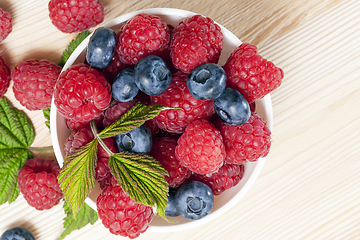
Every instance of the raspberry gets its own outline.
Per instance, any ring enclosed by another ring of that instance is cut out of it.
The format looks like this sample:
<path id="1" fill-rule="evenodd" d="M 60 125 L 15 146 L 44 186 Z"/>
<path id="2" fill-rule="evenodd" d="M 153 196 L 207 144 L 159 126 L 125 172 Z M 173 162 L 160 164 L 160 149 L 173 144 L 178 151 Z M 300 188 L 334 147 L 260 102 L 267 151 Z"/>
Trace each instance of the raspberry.
<path id="1" fill-rule="evenodd" d="M 210 18 L 199 15 L 194 15 L 196 16 L 189 17 L 183 20 L 173 31 L 170 46 L 172 62 L 175 67 L 185 73 L 189 73 L 196 67 L 204 63 L 217 63 L 220 56 L 223 44 L 223 35 L 219 26 L 216 24 Z"/>
<path id="2" fill-rule="evenodd" d="M 99 143 L 98 154 L 98 158 L 97 165 L 95 169 L 96 174 L 94 179 L 100 182 L 106 179 L 110 180 L 109 179 L 113 176 L 112 175 L 108 166 L 108 160 L 110 156 L 104 149 Z M 116 152 L 116 149 L 112 138 L 105 138 L 107 139 L 103 139 L 103 141 L 109 149 L 110 150 L 114 153 Z"/>
<path id="3" fill-rule="evenodd" d="M 70 130 L 77 131 L 81 129 L 86 127 L 90 127 L 90 122 L 93 120 L 89 121 L 79 122 L 74 120 L 74 119 L 65 118 L 65 123 L 66 125 Z M 102 127 L 103 115 L 102 113 L 100 116 L 94 118 L 94 120 L 98 129 Z"/>
<path id="4" fill-rule="evenodd" d="M 18 175 L 18 184 L 21 192 L 26 200 L 30 206 L 34 207 L 38 210 L 43 210 L 52 208 L 54 205 L 58 204 L 63 195 L 59 186 L 57 178 L 60 168 L 56 160 L 48 159 L 33 158 L 26 161 L 25 165 L 19 170 Z"/>
<path id="5" fill-rule="evenodd" d="M 77 131 L 72 133 L 66 140 L 65 142 L 65 146 L 64 150 L 65 152 L 65 156 L 67 156 L 71 154 L 73 152 L 78 149 L 82 146 L 85 145 L 90 142 L 94 139 L 94 135 L 93 135 L 91 130 L 88 126 L 87 128 L 83 128 Z"/>
<path id="6" fill-rule="evenodd" d="M 49 15 L 52 24 L 56 27 L 61 31 L 65 33 L 70 33 L 83 31 L 95 26 L 102 22 L 103 22 L 105 14 L 103 5 L 96 0 L 50 0 L 48 5 Z"/>
<path id="7" fill-rule="evenodd" d="M 204 183 L 208 185 L 211 189 L 212 190 L 214 195 L 219 195 L 224 192 L 224 191 L 233 187 L 237 185 L 242 178 L 244 174 L 244 167 L 243 165 L 233 164 L 229 164 L 225 163 L 217 172 L 210 174 L 203 175 L 195 174 L 191 175 L 191 180 L 199 181 Z"/>
<path id="8" fill-rule="evenodd" d="M 104 113 L 103 126 L 106 127 L 115 121 L 122 115 L 132 108 L 137 102 L 139 100 L 135 99 L 134 100 L 127 102 L 120 102 L 114 101 L 110 104 L 109 108 L 106 109 Z"/>
<path id="9" fill-rule="evenodd" d="M 115 181 L 112 181 L 112 185 L 107 186 L 103 189 L 101 194 L 97 197 L 97 207 L 99 218 L 101 219 L 104 226 L 109 229 L 112 234 L 119 235 L 133 239 L 137 237 L 142 233 L 146 231 L 148 227 L 154 216 L 153 211 L 151 207 L 136 203 L 130 198 L 128 194 L 124 192 L 120 186 L 113 183 Z"/>
<path id="10" fill-rule="evenodd" d="M 115 52 L 112 59 L 107 67 L 102 70 L 102 71 L 104 74 L 109 83 L 112 84 L 112 83 L 117 75 L 118 74 L 124 69 L 125 69 L 127 65 L 125 63 L 121 62 L 119 55 Z"/>
<path id="11" fill-rule="evenodd" d="M 12 19 L 9 13 L 1 8 L 0 9 L 0 43 L 9 35 L 12 30 Z"/>
<path id="12" fill-rule="evenodd" d="M 11 73 L 10 69 L 6 62 L 4 58 L 0 56 L 0 99 L 6 93 L 9 86 L 10 85 L 11 77 L 10 78 Z"/>
<path id="13" fill-rule="evenodd" d="M 180 72 L 178 72 L 173 75 L 172 81 L 170 85 L 166 91 L 162 94 L 157 96 L 151 96 L 151 104 L 160 104 L 166 106 L 177 107 L 182 109 L 169 109 L 161 111 L 159 115 L 154 118 L 159 128 L 167 131 L 173 133 L 180 133 L 184 132 L 187 125 L 193 121 L 197 119 L 205 118 L 209 118 L 213 115 L 214 111 L 213 100 L 199 100 L 193 97 L 190 93 L 187 87 L 186 81 L 187 75 Z"/>
<path id="14" fill-rule="evenodd" d="M 255 113 L 251 113 L 251 116 L 247 123 L 240 126 L 232 126 L 220 121 L 217 122 L 217 126 L 220 131 L 223 138 L 224 143 L 226 151 L 226 155 L 225 162 L 230 163 L 238 164 L 242 164 L 246 162 L 246 161 L 253 162 L 257 160 L 261 157 L 266 157 L 269 152 L 271 144 L 271 132 L 264 121 Z"/>
<path id="15" fill-rule="evenodd" d="M 60 74 L 59 79 L 56 85 L 54 93 L 54 102 L 59 112 L 60 113 L 67 118 L 73 119 L 76 121 L 89 121 L 102 114 L 103 111 L 109 106 L 111 99 L 111 88 L 104 75 L 88 65 L 81 63 L 72 66 Z"/>
<path id="16" fill-rule="evenodd" d="M 160 162 L 163 168 L 168 172 L 169 176 L 165 176 L 165 180 L 167 181 L 170 188 L 175 188 L 181 185 L 191 174 L 190 170 L 180 164 L 175 155 L 175 148 L 177 144 L 177 140 L 174 138 L 165 137 L 153 140 L 153 146 L 151 151 L 149 154 L 155 159 Z"/>
<path id="17" fill-rule="evenodd" d="M 248 43 L 243 43 L 235 50 L 231 54 L 226 63 L 223 67 L 227 76 L 227 86 L 235 89 L 242 93 L 249 103 L 262 98 L 269 93 L 279 87 L 284 76 L 283 70 L 275 66 L 272 62 L 268 61 L 258 54 L 258 50 L 257 47 Z"/>
<path id="18" fill-rule="evenodd" d="M 225 156 L 225 149 L 222 137 L 219 130 L 215 128 L 215 125 L 204 119 L 200 119 L 194 121 L 187 126 L 185 131 L 178 140 L 178 144 L 175 150 L 176 157 L 180 162 L 184 166 L 188 168 L 192 171 L 199 174 L 206 174 L 213 173 L 219 170 L 223 164 Z"/>
<path id="19" fill-rule="evenodd" d="M 134 65 L 141 59 L 149 55 L 157 55 L 160 57 L 167 51 L 169 47 L 170 37 L 170 32 L 168 27 L 166 23 L 162 22 L 158 16 L 150 15 L 144 13 L 140 13 L 132 18 L 126 23 L 118 34 L 118 44 L 117 51 L 120 57 L 120 60 L 125 63 L 130 65 Z"/>
<path id="20" fill-rule="evenodd" d="M 65 142 L 65 146 L 64 150 L 66 156 L 70 155 L 71 153 L 90 142 L 95 138 L 90 128 L 86 127 L 72 133 Z M 97 163 L 95 170 L 95 180 L 100 181 L 107 179 L 111 177 L 110 168 L 109 170 L 108 163 L 109 155 L 100 144 L 98 144 Z M 112 138 L 107 138 L 102 140 L 113 153 L 117 152 Z"/>
<path id="21" fill-rule="evenodd" d="M 25 107 L 30 110 L 41 110 L 49 107 L 51 103 L 52 97 L 54 91 L 54 87 L 57 81 L 59 75 L 61 71 L 61 67 L 53 63 L 46 60 L 39 60 L 31 59 L 20 63 L 15 66 L 11 73 L 11 77 L 14 83 L 13 87 L 13 91 L 16 99 Z"/>

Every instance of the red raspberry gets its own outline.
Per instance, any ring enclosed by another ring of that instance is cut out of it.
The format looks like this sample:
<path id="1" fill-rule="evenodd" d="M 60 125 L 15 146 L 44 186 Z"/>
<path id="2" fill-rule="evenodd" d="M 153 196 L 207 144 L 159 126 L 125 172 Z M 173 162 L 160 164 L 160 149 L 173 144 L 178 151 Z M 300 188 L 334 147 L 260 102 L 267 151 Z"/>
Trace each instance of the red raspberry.
<path id="1" fill-rule="evenodd" d="M 9 86 L 10 85 L 11 77 L 10 78 L 11 73 L 10 69 L 6 62 L 4 58 L 0 56 L 0 99 L 6 93 Z"/>
<path id="2" fill-rule="evenodd" d="M 215 128 L 215 125 L 204 119 L 200 119 L 194 121 L 187 126 L 185 131 L 178 140 L 178 145 L 176 146 L 175 153 L 177 158 L 183 166 L 187 167 L 192 171 L 199 174 L 209 174 L 218 171 L 223 164 L 225 157 L 225 149 L 220 131 Z"/>
<path id="3" fill-rule="evenodd" d="M 113 176 L 112 175 L 108 166 L 108 160 L 110 156 L 99 143 L 98 154 L 98 158 L 97 165 L 95 169 L 96 174 L 95 176 L 95 180 L 100 182 L 106 179 L 111 180 L 109 179 Z M 116 153 L 116 149 L 112 138 L 105 138 L 107 139 L 103 139 L 103 141 L 109 149 L 111 152 Z"/>
<path id="4" fill-rule="evenodd" d="M 219 26 L 212 20 L 210 18 L 199 15 L 194 15 L 196 16 L 189 17 L 183 20 L 173 31 L 170 45 L 172 62 L 175 67 L 185 73 L 189 73 L 196 67 L 204 63 L 217 63 L 219 59 L 223 45 L 223 35 Z"/>
<path id="5" fill-rule="evenodd" d="M 36 60 L 32 59 L 20 63 L 15 66 L 11 73 L 11 77 L 14 83 L 13 87 L 13 91 L 16 99 L 25 107 L 30 110 L 41 110 L 49 107 L 51 103 L 52 97 L 54 91 L 54 87 L 57 81 L 59 75 L 61 71 L 61 67 L 53 63 L 46 60 Z"/>
<path id="6" fill-rule="evenodd" d="M 118 35 L 118 44 L 117 51 L 120 57 L 120 60 L 125 63 L 130 65 L 134 65 L 141 59 L 149 55 L 157 55 L 161 57 L 167 51 L 169 47 L 170 37 L 170 33 L 167 24 L 163 22 L 158 16 L 150 15 L 144 13 L 140 13 L 128 21 L 122 28 Z"/>
<path id="7" fill-rule="evenodd" d="M 18 175 L 18 184 L 21 192 L 26 200 L 30 206 L 34 207 L 38 210 L 43 210 L 52 208 L 54 205 L 58 204 L 61 199 L 63 195 L 59 186 L 57 178 L 60 168 L 56 160 L 48 159 L 33 158 L 26 161 L 25 165 L 19 170 Z"/>
<path id="8" fill-rule="evenodd" d="M 105 110 L 104 115 L 103 123 L 103 127 L 106 127 L 117 120 L 118 118 L 129 110 L 136 104 L 138 100 L 136 99 L 133 100 L 128 102 L 119 102 L 114 100 L 110 105 L 110 107 Z"/>
<path id="9" fill-rule="evenodd" d="M 223 137 L 226 151 L 226 156 L 225 160 L 227 163 L 242 164 L 246 162 L 246 161 L 253 162 L 257 160 L 261 157 L 266 157 L 269 152 L 271 144 L 271 132 L 264 121 L 255 113 L 251 113 L 251 116 L 247 123 L 240 126 L 232 126 L 225 123 L 221 121 L 221 120 L 217 122 L 217 126 L 221 133 Z"/>
<path id="10" fill-rule="evenodd" d="M 66 140 L 65 142 L 65 146 L 64 150 L 65 152 L 65 156 L 67 156 L 71 154 L 73 152 L 78 149 L 82 146 L 85 145 L 90 142 L 94 139 L 94 135 L 93 135 L 91 130 L 88 126 L 87 128 L 83 128 L 77 131 L 72 133 Z"/>
<path id="11" fill-rule="evenodd" d="M 169 176 L 165 176 L 165 180 L 167 181 L 170 188 L 175 188 L 179 186 L 191 175 L 191 171 L 185 167 L 180 164 L 175 155 L 175 148 L 177 144 L 177 140 L 174 138 L 164 137 L 162 138 L 153 140 L 153 146 L 151 151 L 149 154 L 155 159 L 160 162 L 163 168 L 168 172 Z"/>
<path id="12" fill-rule="evenodd" d="M 65 146 L 64 150 L 66 156 L 70 155 L 71 153 L 90 142 L 95 138 L 90 128 L 86 127 L 74 132 L 69 136 L 65 142 Z M 109 179 L 111 176 L 110 170 L 108 166 L 108 160 L 110 156 L 100 144 L 98 144 L 97 163 L 95 170 L 95 180 L 100 181 L 105 179 Z M 107 138 L 102 140 L 111 152 L 115 153 L 116 149 L 112 138 Z"/>
<path id="13" fill-rule="evenodd" d="M 208 185 L 212 190 L 214 195 L 219 195 L 225 191 L 226 190 L 231 188 L 235 186 L 239 183 L 242 178 L 244 174 L 244 167 L 243 165 L 233 164 L 229 164 L 225 163 L 217 172 L 210 174 L 203 175 L 195 174 L 191 175 L 191 180 L 194 180 L 202 182 Z"/>
<path id="14" fill-rule="evenodd" d="M 56 27 L 61 31 L 65 33 L 70 33 L 83 31 L 95 26 L 102 22 L 103 22 L 105 14 L 103 5 L 96 0 L 50 0 L 48 5 L 49 15 L 52 24 Z"/>
<path id="15" fill-rule="evenodd" d="M 104 75 L 88 65 L 81 63 L 73 66 L 61 73 L 54 92 L 54 102 L 59 112 L 64 116 L 75 120 L 76 121 L 89 121 L 102 114 L 103 111 L 109 106 L 111 99 L 111 88 Z"/>
<path id="16" fill-rule="evenodd" d="M 151 207 L 136 203 L 130 198 L 128 194 L 124 192 L 120 186 L 115 184 L 110 185 L 112 186 L 108 186 L 103 189 L 101 194 L 97 197 L 97 207 L 99 218 L 101 219 L 104 226 L 109 229 L 112 234 L 119 235 L 133 239 L 137 237 L 142 233 L 146 231 L 148 227 L 154 216 L 153 211 Z"/>
<path id="17" fill-rule="evenodd" d="M 83 122 L 79 122 L 74 120 L 74 119 L 65 118 L 65 123 L 66 125 L 70 130 L 77 131 L 81 129 L 86 127 L 90 127 L 90 122 L 93 120 Z M 101 116 L 96 117 L 93 119 L 95 122 L 98 129 L 101 128 L 102 128 L 103 114 L 99 115 Z"/>
<path id="18" fill-rule="evenodd" d="M 210 118 L 214 112 L 213 101 L 205 100 L 199 100 L 193 97 L 190 93 L 187 87 L 186 81 L 187 75 L 180 72 L 176 72 L 178 73 L 173 74 L 172 81 L 170 85 L 166 91 L 162 94 L 157 96 L 151 96 L 151 104 L 160 104 L 165 106 L 178 107 L 182 109 L 169 109 L 161 111 L 159 115 L 155 117 L 156 124 L 162 129 L 172 133 L 180 133 L 184 132 L 187 125 L 193 121 L 197 119 L 206 118 Z"/>
<path id="19" fill-rule="evenodd" d="M 12 19 L 9 13 L 1 8 L 0 9 L 0 43 L 9 35 L 12 30 Z"/>
<path id="20" fill-rule="evenodd" d="M 284 76 L 283 70 L 275 66 L 272 62 L 268 61 L 258 54 L 258 50 L 257 47 L 248 43 L 243 43 L 235 50 L 232 53 L 223 67 L 227 76 L 227 86 L 235 89 L 242 93 L 249 103 L 262 98 L 269 93 L 279 87 Z"/>

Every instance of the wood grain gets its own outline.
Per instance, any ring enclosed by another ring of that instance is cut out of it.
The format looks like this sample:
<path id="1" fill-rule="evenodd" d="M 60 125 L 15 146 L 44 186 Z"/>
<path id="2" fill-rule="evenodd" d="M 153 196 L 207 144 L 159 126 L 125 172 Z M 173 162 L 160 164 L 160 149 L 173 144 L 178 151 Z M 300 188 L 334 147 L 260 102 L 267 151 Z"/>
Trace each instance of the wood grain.
<path id="1" fill-rule="evenodd" d="M 99 0 L 105 5 L 106 17 L 105 22 L 119 15 L 144 8 L 163 7 L 179 8 L 199 13 L 210 17 L 230 30 L 244 42 L 250 42 L 258 46 L 261 54 L 284 70 L 285 78 L 281 87 L 272 93 L 274 116 L 273 145 L 266 163 L 255 184 L 235 208 L 209 224 L 188 231 L 169 233 L 156 233 L 146 232 L 137 239 L 177 240 L 183 239 L 360 239 L 360 107 L 360 2 L 356 0 L 276 0 L 176 1 L 153 0 L 131 1 Z M 32 58 L 42 58 L 58 62 L 62 52 L 75 34 L 63 34 L 53 27 L 48 17 L 47 1 L 1 0 L 0 6 L 10 12 L 14 19 L 14 30 L 5 41 L 0 44 L 0 53 L 13 68 L 18 62 Z M 28 206 L 20 195 L 14 203 L 0 205 L 0 233 L 11 227 L 19 225 L 29 228 L 39 240 L 55 239 L 62 233 L 62 220 L 65 216 L 60 204 L 49 211 L 39 212 Z M 88 226 L 69 235 L 66 239 L 121 239 L 107 231 L 99 221 L 93 226 Z M 41 111 L 26 111 L 34 123 L 37 135 L 33 147 L 51 146 L 50 135 L 44 124 L 45 120 Z M 6 95 L 16 107 L 23 109 L 15 99 L 10 88 Z M 52 152 L 42 153 L 53 158 Z"/>

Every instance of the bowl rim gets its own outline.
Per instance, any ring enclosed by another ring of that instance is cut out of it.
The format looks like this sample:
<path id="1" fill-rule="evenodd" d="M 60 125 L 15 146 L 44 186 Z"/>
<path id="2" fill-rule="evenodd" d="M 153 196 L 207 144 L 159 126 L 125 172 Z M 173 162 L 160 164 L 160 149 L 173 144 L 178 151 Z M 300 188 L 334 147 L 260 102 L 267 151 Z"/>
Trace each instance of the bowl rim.
<path id="1" fill-rule="evenodd" d="M 254 169 L 250 176 L 241 189 L 233 197 L 217 210 L 212 212 L 207 216 L 198 220 L 175 225 L 163 226 L 152 226 L 150 225 L 147 231 L 152 232 L 172 232 L 185 230 L 197 227 L 215 219 L 229 210 L 236 205 L 239 201 L 249 190 L 259 175 L 267 157 L 264 157 L 253 163 L 245 163 L 254 165 Z M 172 8 L 149 8 L 130 12 L 117 17 L 102 25 L 104 27 L 109 27 L 120 24 L 128 20 L 132 17 L 140 13 L 144 13 L 158 15 L 175 15 L 183 18 L 199 14 L 190 11 Z M 63 164 L 63 157 L 59 147 L 57 124 L 57 109 L 54 103 L 54 96 L 51 103 L 50 122 L 51 139 L 54 147 L 54 151 L 56 158 L 61 168 Z M 272 131 L 273 125 L 273 111 L 270 93 L 263 98 L 257 101 L 263 105 L 264 114 L 266 115 L 268 128 Z M 68 60 L 63 67 L 61 73 L 67 69 L 72 65 L 73 65 L 79 54 L 83 52 L 87 45 L 91 36 L 94 33 L 92 33 L 84 39 L 70 56 Z M 220 27 L 223 34 L 227 36 L 227 40 L 238 46 L 242 43 L 234 34 L 220 24 L 215 22 Z M 96 203 L 88 197 L 84 200 L 90 207 L 96 210 Z"/>

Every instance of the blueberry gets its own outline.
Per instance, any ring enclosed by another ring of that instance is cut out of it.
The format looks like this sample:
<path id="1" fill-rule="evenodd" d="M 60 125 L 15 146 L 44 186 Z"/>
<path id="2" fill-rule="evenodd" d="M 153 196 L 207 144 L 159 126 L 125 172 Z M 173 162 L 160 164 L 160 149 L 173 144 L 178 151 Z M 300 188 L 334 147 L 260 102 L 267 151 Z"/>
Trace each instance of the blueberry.
<path id="1" fill-rule="evenodd" d="M 101 69 L 105 68 L 109 65 L 112 58 L 115 52 L 116 45 L 117 41 L 116 33 L 112 29 L 105 27 L 99 27 L 94 31 L 92 36 L 91 36 L 87 47 L 86 60 L 90 66 Z"/>
<path id="2" fill-rule="evenodd" d="M 28 230 L 26 228 L 20 227 L 16 227 L 7 230 L 1 235 L 0 240 L 35 240 L 35 238 L 33 234 Z"/>
<path id="3" fill-rule="evenodd" d="M 217 64 L 211 63 L 206 63 L 196 67 L 195 69 L 191 71 L 187 78 L 187 85 L 190 92 L 193 97 L 197 99 L 204 100 L 211 100 L 215 99 L 221 95 L 224 90 L 226 86 L 226 74 L 223 68 Z"/>
<path id="4" fill-rule="evenodd" d="M 165 92 L 171 83 L 172 75 L 165 62 L 159 57 L 154 55 L 150 55 L 143 58 L 136 64 L 134 69 L 135 71 L 135 82 L 139 89 L 146 94 L 150 96 L 154 96 L 159 95 Z"/>
<path id="5" fill-rule="evenodd" d="M 195 181 L 190 181 L 180 186 L 175 195 L 175 201 L 176 207 L 181 216 L 189 220 L 196 220 L 200 219 L 204 217 L 210 213 L 213 207 L 214 201 L 214 196 L 212 190 L 205 184 L 201 182 Z"/>
<path id="6" fill-rule="evenodd" d="M 123 70 L 115 77 L 113 84 L 112 82 L 112 95 L 114 99 L 120 102 L 127 102 L 133 100 L 133 98 L 137 95 L 139 90 L 135 83 L 135 79 L 134 70 L 130 68 L 127 68 Z"/>
<path id="7" fill-rule="evenodd" d="M 247 122 L 250 118 L 251 112 L 249 104 L 243 95 L 236 90 L 231 88 L 226 88 L 222 94 L 218 98 L 214 100 L 214 107 L 218 117 L 226 123 L 230 125 L 239 126 Z"/>
<path id="8" fill-rule="evenodd" d="M 118 148 L 119 151 L 126 151 L 136 153 L 149 153 L 152 147 L 152 135 L 150 129 L 145 125 L 141 125 L 141 126 L 128 132 L 121 134 L 117 135 L 115 138 Z"/>
<path id="9" fill-rule="evenodd" d="M 170 188 L 169 191 L 169 193 L 167 205 L 165 212 L 165 215 L 168 216 L 175 217 L 180 215 L 177 209 L 176 208 L 175 199 L 175 195 L 177 190 L 174 188 Z"/>

